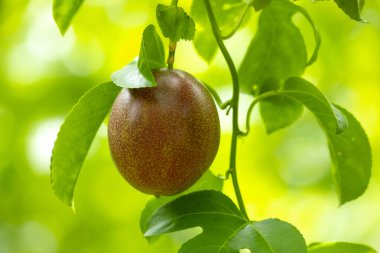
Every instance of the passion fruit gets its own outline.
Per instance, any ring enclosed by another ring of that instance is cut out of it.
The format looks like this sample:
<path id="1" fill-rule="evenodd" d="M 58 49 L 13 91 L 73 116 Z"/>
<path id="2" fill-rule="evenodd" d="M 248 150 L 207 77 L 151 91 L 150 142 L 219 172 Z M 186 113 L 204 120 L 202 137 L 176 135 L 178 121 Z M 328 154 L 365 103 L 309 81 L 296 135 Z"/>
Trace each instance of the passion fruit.
<path id="1" fill-rule="evenodd" d="M 136 189 L 147 194 L 158 195 L 175 195 L 185 190 L 195 183 L 210 166 L 215 158 L 220 143 L 220 124 L 216 107 L 212 98 L 203 84 L 191 75 L 181 70 L 169 69 L 161 69 L 153 71 L 157 86 L 152 88 L 123 89 L 116 99 L 111 110 L 108 132 L 109 145 L 113 161 L 123 177 Z"/>

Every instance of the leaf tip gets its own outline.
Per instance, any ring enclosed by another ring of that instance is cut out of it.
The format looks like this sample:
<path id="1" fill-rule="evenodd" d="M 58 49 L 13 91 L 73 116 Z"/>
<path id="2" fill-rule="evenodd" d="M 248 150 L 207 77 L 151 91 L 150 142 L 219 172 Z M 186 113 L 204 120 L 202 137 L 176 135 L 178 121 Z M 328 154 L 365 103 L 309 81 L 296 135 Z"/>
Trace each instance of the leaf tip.
<path id="1" fill-rule="evenodd" d="M 60 35 L 61 35 L 63 38 L 66 33 L 68 29 L 68 27 L 63 27 L 61 26 L 57 23 L 56 23 L 58 27 Z"/>
<path id="2" fill-rule="evenodd" d="M 361 191 L 356 193 L 355 195 L 347 196 L 344 194 L 340 194 L 339 199 L 339 207 L 341 207 L 347 203 L 355 200 L 362 196 L 366 191 L 368 187 L 368 183 L 366 186 L 366 187 L 361 189 Z"/>
<path id="3" fill-rule="evenodd" d="M 57 0 L 53 0 L 53 17 L 59 29 L 62 36 L 64 36 L 64 35 L 70 26 L 73 19 L 77 13 L 84 1 L 85 0 L 67 1 Z"/>
<path id="4" fill-rule="evenodd" d="M 69 27 L 69 25 L 65 25 L 62 21 L 60 17 L 57 13 L 54 12 L 54 9 L 53 11 L 53 18 L 62 37 L 65 35 Z"/>

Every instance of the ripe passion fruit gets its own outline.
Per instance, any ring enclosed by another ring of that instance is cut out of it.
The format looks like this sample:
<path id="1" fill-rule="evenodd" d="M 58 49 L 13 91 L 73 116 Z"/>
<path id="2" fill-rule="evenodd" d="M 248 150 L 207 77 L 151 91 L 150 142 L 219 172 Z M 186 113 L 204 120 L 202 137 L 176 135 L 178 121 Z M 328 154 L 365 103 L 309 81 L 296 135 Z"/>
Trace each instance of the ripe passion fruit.
<path id="1" fill-rule="evenodd" d="M 195 77 L 181 70 L 165 69 L 153 70 L 157 86 L 152 88 L 123 89 L 116 99 L 111 111 L 108 132 L 109 145 L 112 157 L 116 166 L 122 175 L 133 187 L 142 192 L 154 195 L 175 195 L 185 190 L 195 183 L 210 166 L 215 158 L 220 143 L 220 124 L 216 107 L 212 98 L 205 87 Z"/>

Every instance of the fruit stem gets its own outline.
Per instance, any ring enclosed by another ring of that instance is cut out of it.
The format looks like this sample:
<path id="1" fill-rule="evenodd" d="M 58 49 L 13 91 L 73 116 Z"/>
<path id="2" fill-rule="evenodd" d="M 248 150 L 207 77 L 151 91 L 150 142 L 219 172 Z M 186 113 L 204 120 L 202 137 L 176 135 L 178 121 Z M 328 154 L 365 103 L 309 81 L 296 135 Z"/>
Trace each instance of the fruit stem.
<path id="1" fill-rule="evenodd" d="M 169 48 L 169 53 L 167 61 L 168 67 L 169 69 L 173 69 L 173 67 L 175 59 L 176 43 L 177 42 L 175 42 L 171 40 L 170 39 Z"/>
<path id="2" fill-rule="evenodd" d="M 167 61 L 168 69 L 173 69 L 174 62 L 175 60 L 176 42 L 171 40 L 170 39 L 169 46 L 169 53 Z M 171 6 L 177 6 L 178 4 L 178 0 L 172 0 L 171 2 Z"/>
<path id="3" fill-rule="evenodd" d="M 230 104 L 232 111 L 232 126 L 233 128 L 232 133 L 230 153 L 230 162 L 229 169 L 226 176 L 231 175 L 234 189 L 239 207 L 241 212 L 246 219 L 249 220 L 248 214 L 247 214 L 242 196 L 239 185 L 237 175 L 236 163 L 237 147 L 237 140 L 241 132 L 239 128 L 238 121 L 238 111 L 240 90 L 239 85 L 239 81 L 237 71 L 233 61 L 231 57 L 222 40 L 219 27 L 217 23 L 209 0 L 204 0 L 205 6 L 210 22 L 214 36 L 221 51 L 225 59 L 231 74 L 232 81 L 233 87 L 233 92 L 232 99 Z"/>

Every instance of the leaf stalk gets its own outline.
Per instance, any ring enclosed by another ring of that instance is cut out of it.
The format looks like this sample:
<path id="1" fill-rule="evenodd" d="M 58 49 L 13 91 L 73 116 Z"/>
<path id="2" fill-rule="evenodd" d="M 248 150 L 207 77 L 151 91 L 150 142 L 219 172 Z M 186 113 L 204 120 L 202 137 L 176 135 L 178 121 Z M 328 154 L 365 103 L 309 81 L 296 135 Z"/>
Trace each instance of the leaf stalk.
<path id="1" fill-rule="evenodd" d="M 246 131 L 241 131 L 240 134 L 241 137 L 244 137 L 248 135 L 250 131 L 250 125 L 251 115 L 254 108 L 258 103 L 259 102 L 264 99 L 267 98 L 279 95 L 279 92 L 277 91 L 271 91 L 266 93 L 265 93 L 258 96 L 252 101 L 247 111 L 246 122 Z"/>

